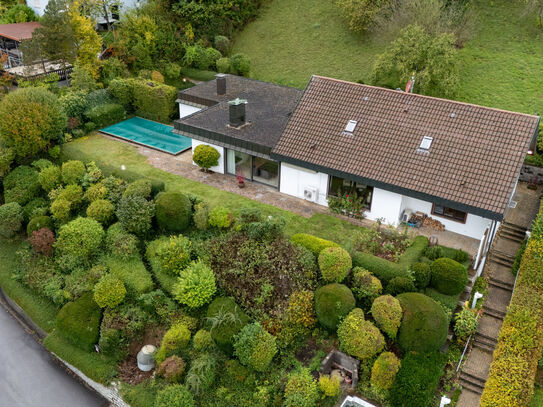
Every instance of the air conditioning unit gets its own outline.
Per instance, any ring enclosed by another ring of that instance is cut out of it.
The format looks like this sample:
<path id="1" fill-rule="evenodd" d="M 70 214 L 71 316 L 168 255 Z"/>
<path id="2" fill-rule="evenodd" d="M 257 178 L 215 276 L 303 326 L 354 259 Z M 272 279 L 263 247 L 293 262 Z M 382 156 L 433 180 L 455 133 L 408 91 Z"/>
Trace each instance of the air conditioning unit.
<path id="1" fill-rule="evenodd" d="M 409 209 L 404 209 L 404 212 L 403 210 L 400 218 L 400 222 L 407 222 L 410 218 L 413 213 L 413 211 Z"/>
<path id="2" fill-rule="evenodd" d="M 317 202 L 318 198 L 318 188 L 308 186 L 304 188 L 304 199 L 313 202 Z"/>

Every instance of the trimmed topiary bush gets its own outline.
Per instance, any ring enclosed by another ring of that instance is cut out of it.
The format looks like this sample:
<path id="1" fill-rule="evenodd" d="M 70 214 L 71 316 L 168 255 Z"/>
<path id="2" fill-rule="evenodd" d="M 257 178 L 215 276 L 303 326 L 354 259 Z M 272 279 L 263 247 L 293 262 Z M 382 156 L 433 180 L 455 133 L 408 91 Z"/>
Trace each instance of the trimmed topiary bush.
<path id="1" fill-rule="evenodd" d="M 69 302 L 63 306 L 57 315 L 56 320 L 56 330 L 67 340 L 72 344 L 86 351 L 90 352 L 94 351 L 94 344 L 98 343 L 101 314 L 100 309 L 93 299 L 93 296 L 91 292 L 84 294 L 74 302 Z"/>
<path id="2" fill-rule="evenodd" d="M 184 269 L 191 263 L 192 245 L 191 240 L 181 235 L 177 236 L 171 236 L 169 239 L 168 244 L 161 245 L 156 252 L 156 254 L 160 261 L 161 270 L 173 276 L 179 276 Z"/>
<path id="3" fill-rule="evenodd" d="M 206 322 L 208 328 L 215 343 L 222 349 L 229 353 L 233 350 L 232 344 L 233 338 L 249 321 L 248 317 L 234 301 L 233 299 L 224 297 L 218 297 L 208 307 Z"/>
<path id="4" fill-rule="evenodd" d="M 160 365 L 157 371 L 157 375 L 164 377 L 168 382 L 172 383 L 176 383 L 180 382 L 186 366 L 185 361 L 181 358 L 175 355 L 172 355 L 164 360 Z"/>
<path id="5" fill-rule="evenodd" d="M 156 217 L 159 227 L 166 230 L 174 232 L 182 232 L 189 226 L 192 214 L 192 206 L 189 199 L 185 194 L 174 192 L 161 192 L 156 199 Z"/>
<path id="6" fill-rule="evenodd" d="M 101 128 L 123 120 L 125 119 L 126 115 L 125 109 L 122 105 L 114 103 L 106 103 L 94 107 L 85 112 L 85 115 L 88 121 L 95 123 L 97 127 Z"/>
<path id="7" fill-rule="evenodd" d="M 380 280 L 375 277 L 372 273 L 367 270 L 360 267 L 355 267 L 352 271 L 352 290 L 355 296 L 363 305 L 367 310 L 373 302 L 382 292 L 382 286 Z"/>
<path id="8" fill-rule="evenodd" d="M 38 172 L 27 166 L 19 166 L 5 176 L 3 183 L 4 187 L 4 199 L 5 203 L 17 202 L 19 205 L 24 206 L 38 195 L 41 189 L 41 186 L 39 180 Z"/>
<path id="9" fill-rule="evenodd" d="M 415 284 L 418 289 L 423 289 L 427 287 L 430 283 L 431 277 L 431 272 L 430 265 L 425 263 L 414 263 L 411 267 L 412 274 L 415 280 Z"/>
<path id="10" fill-rule="evenodd" d="M 118 218 L 124 229 L 131 233 L 141 236 L 147 233 L 151 227 L 153 217 L 155 210 L 155 204 L 139 196 L 131 196 L 127 197 L 122 197 L 119 201 L 116 212 Z"/>
<path id="11" fill-rule="evenodd" d="M 249 58 L 245 54 L 239 53 L 231 56 L 230 60 L 232 73 L 237 75 L 246 76 L 249 74 L 251 67 L 251 63 Z"/>
<path id="12" fill-rule="evenodd" d="M 200 230 L 206 230 L 209 226 L 209 213 L 210 211 L 208 205 L 204 202 L 200 202 L 194 206 L 194 211 L 193 220 L 196 227 Z"/>
<path id="13" fill-rule="evenodd" d="M 182 304 L 186 305 L 190 308 L 198 308 L 208 303 L 212 298 L 216 291 L 215 278 L 212 269 L 201 261 L 192 263 L 181 272 L 178 282 L 174 288 L 174 295 L 176 300 Z"/>
<path id="14" fill-rule="evenodd" d="M 11 202 L 0 206 L 0 236 L 6 238 L 10 238 L 14 236 L 21 229 L 23 220 L 23 208 L 19 204 L 15 202 Z"/>
<path id="15" fill-rule="evenodd" d="M 58 221 L 63 223 L 69 221 L 72 205 L 69 201 L 62 199 L 57 199 L 52 202 L 50 209 L 53 218 Z"/>
<path id="16" fill-rule="evenodd" d="M 114 256 L 127 259 L 138 255 L 138 240 L 136 236 L 127 232 L 120 223 L 115 223 L 108 228 L 105 238 L 105 247 Z"/>
<path id="17" fill-rule="evenodd" d="M 62 182 L 61 171 L 58 166 L 50 166 L 41 170 L 39 174 L 39 181 L 41 186 L 44 191 L 49 192 L 54 189 L 58 187 Z"/>
<path id="18" fill-rule="evenodd" d="M 89 202 L 92 202 L 99 199 L 105 199 L 108 191 L 106 187 L 102 183 L 98 183 L 90 186 L 87 190 L 84 195 L 84 199 Z"/>
<path id="19" fill-rule="evenodd" d="M 212 348 L 214 344 L 213 340 L 209 331 L 203 329 L 199 329 L 196 333 L 193 338 L 193 346 L 196 351 L 203 351 Z"/>
<path id="20" fill-rule="evenodd" d="M 230 64 L 230 59 L 226 57 L 223 57 L 216 61 L 217 72 L 222 73 L 229 73 L 231 62 Z"/>
<path id="21" fill-rule="evenodd" d="M 61 227 L 58 232 L 57 241 L 55 244 L 55 248 L 60 256 L 69 256 L 86 261 L 92 256 L 96 254 L 102 243 L 104 232 L 102 227 L 96 220 L 87 218 L 78 217 L 78 218 Z"/>
<path id="22" fill-rule="evenodd" d="M 146 199 L 151 198 L 152 188 L 152 184 L 150 180 L 145 178 L 141 178 L 127 185 L 126 189 L 123 193 L 123 197 L 138 196 L 142 197 Z"/>
<path id="23" fill-rule="evenodd" d="M 340 386 L 341 386 L 339 377 L 332 377 L 328 375 L 322 375 L 319 379 L 318 386 L 319 384 L 319 389 L 325 397 L 338 397 L 341 390 Z"/>
<path id="24" fill-rule="evenodd" d="M 275 337 L 269 333 L 258 323 L 247 324 L 238 334 L 234 336 L 234 341 L 233 345 L 235 350 L 235 354 L 239 359 L 241 363 L 252 368 L 257 371 L 262 372 L 266 371 L 271 361 L 277 352 Z"/>
<path id="25" fill-rule="evenodd" d="M 184 323 L 176 323 L 166 332 L 162 340 L 161 345 L 156 354 L 155 359 L 160 365 L 167 357 L 182 351 L 187 347 L 191 337 L 191 333 Z"/>
<path id="26" fill-rule="evenodd" d="M 92 202 L 88 207 L 86 211 L 87 217 L 94 219 L 104 225 L 109 224 L 113 218 L 115 210 L 114 206 L 109 200 L 100 199 Z"/>
<path id="27" fill-rule="evenodd" d="M 398 300 L 390 295 L 386 295 L 376 298 L 371 307 L 371 313 L 377 325 L 385 334 L 392 339 L 395 338 L 401 323 L 403 312 L 399 300 Z"/>
<path id="28" fill-rule="evenodd" d="M 57 192 L 55 200 L 64 200 L 68 202 L 72 205 L 72 208 L 76 208 L 82 203 L 83 193 L 81 186 L 73 184 L 67 186 L 54 192 Z"/>
<path id="29" fill-rule="evenodd" d="M 203 144 L 199 144 L 193 151 L 193 161 L 201 168 L 208 171 L 210 167 L 218 166 L 220 154 L 215 148 L 209 145 Z"/>
<path id="30" fill-rule="evenodd" d="M 55 240 L 53 232 L 47 228 L 43 228 L 32 232 L 31 236 L 29 237 L 29 241 L 32 247 L 35 252 L 43 255 L 48 257 L 52 257 Z"/>
<path id="31" fill-rule="evenodd" d="M 373 365 L 371 372 L 371 380 L 370 378 L 371 385 L 379 390 L 388 390 L 393 384 L 401 364 L 401 363 L 394 353 L 390 352 L 384 352 L 378 357 Z"/>
<path id="32" fill-rule="evenodd" d="M 448 329 L 448 320 L 441 306 L 434 300 L 420 293 L 404 293 L 397 297 L 403 310 L 403 315 L 398 336 L 398 343 L 404 351 L 429 352 L 440 349 L 446 341 Z"/>
<path id="33" fill-rule="evenodd" d="M 127 259 L 125 258 L 110 256 L 102 258 L 103 263 L 110 269 L 111 274 L 118 278 L 124 283 L 128 293 L 130 295 L 137 298 L 142 294 L 152 291 L 154 287 L 152 277 L 139 257 L 135 256 Z"/>
<path id="34" fill-rule="evenodd" d="M 302 246 L 309 250 L 317 257 L 323 249 L 330 247 L 339 247 L 339 244 L 308 234 L 303 233 L 294 234 L 291 238 L 291 242 L 297 245 Z"/>
<path id="35" fill-rule="evenodd" d="M 285 407 L 314 407 L 319 397 L 317 385 L 308 368 L 300 368 L 288 374 L 287 383 L 285 389 Z"/>
<path id="36" fill-rule="evenodd" d="M 53 224 L 52 219 L 48 216 L 39 216 L 32 218 L 29 222 L 27 226 L 27 236 L 31 236 L 33 232 L 43 228 L 48 228 L 52 230 L 53 228 Z"/>
<path id="37" fill-rule="evenodd" d="M 440 292 L 447 295 L 455 295 L 462 292 L 468 282 L 468 277 L 467 270 L 460 263 L 448 258 L 440 258 L 431 263 L 431 285 Z"/>
<path id="38" fill-rule="evenodd" d="M 385 340 L 379 329 L 374 326 L 371 322 L 365 320 L 363 311 L 355 307 L 339 325 L 337 333 L 340 343 L 340 349 L 345 352 L 361 360 L 370 359 L 383 350 L 385 344 Z"/>
<path id="39" fill-rule="evenodd" d="M 319 268 L 320 268 L 323 279 L 328 282 L 340 282 L 344 280 L 352 267 L 352 261 L 348 252 L 344 249 L 340 247 L 330 247 L 322 250 L 319 255 L 318 260 Z"/>
<path id="40" fill-rule="evenodd" d="M 83 162 L 76 160 L 71 160 L 62 164 L 61 172 L 62 174 L 62 181 L 66 184 L 75 184 L 79 183 L 86 172 L 86 168 Z"/>
<path id="41" fill-rule="evenodd" d="M 393 277 L 388 283 L 386 287 L 386 293 L 392 295 L 398 295 L 407 292 L 412 292 L 416 291 L 416 289 L 412 279 L 409 277 Z"/>
<path id="42" fill-rule="evenodd" d="M 444 256 L 443 255 L 442 250 L 440 246 L 428 246 L 424 251 L 424 256 L 430 260 L 434 261 Z"/>
<path id="43" fill-rule="evenodd" d="M 101 278 L 94 288 L 94 301 L 102 308 L 108 307 L 110 308 L 114 308 L 123 301 L 126 295 L 126 289 L 122 281 L 109 273 Z"/>
<path id="44" fill-rule="evenodd" d="M 185 385 L 174 384 L 166 387 L 158 392 L 154 403 L 154 407 L 195 407 L 195 403 L 192 394 Z"/>
<path id="45" fill-rule="evenodd" d="M 350 289 L 342 284 L 334 283 L 318 288 L 315 293 L 315 310 L 319 323 L 328 330 L 336 330 L 337 326 L 341 319 L 347 315 L 355 307 L 356 303 L 355 299 Z"/>
<path id="46" fill-rule="evenodd" d="M 211 210 L 209 216 L 209 226 L 216 227 L 220 229 L 226 229 L 230 227 L 234 219 L 232 214 L 230 210 L 224 207 L 216 207 Z"/>
<path id="47" fill-rule="evenodd" d="M 44 198 L 39 197 L 34 199 L 28 203 L 23 207 L 23 213 L 24 221 L 27 222 L 33 217 L 46 215 L 49 209 L 49 205 Z"/>

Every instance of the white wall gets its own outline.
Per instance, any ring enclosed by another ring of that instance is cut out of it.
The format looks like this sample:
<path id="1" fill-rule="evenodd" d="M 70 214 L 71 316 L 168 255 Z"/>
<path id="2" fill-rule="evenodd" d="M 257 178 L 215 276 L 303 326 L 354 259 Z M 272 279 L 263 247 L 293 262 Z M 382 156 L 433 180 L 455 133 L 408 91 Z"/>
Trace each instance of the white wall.
<path id="1" fill-rule="evenodd" d="M 289 164 L 281 163 L 280 174 L 280 192 L 300 198 L 304 199 L 304 189 L 307 187 L 313 187 L 318 189 L 318 198 L 317 203 L 327 206 L 328 174 L 313 171 Z"/>
<path id="2" fill-rule="evenodd" d="M 192 140 L 192 152 L 194 152 L 194 150 L 197 146 L 202 144 L 211 146 L 217 150 L 220 154 L 218 165 L 210 168 L 210 170 L 211 170 L 218 173 L 224 174 L 224 159 L 225 149 L 222 147 L 208 143 L 207 143 L 193 139 Z M 192 164 L 196 165 L 194 162 Z"/>
<path id="3" fill-rule="evenodd" d="M 376 220 L 380 218 L 384 218 L 384 223 L 389 224 L 398 225 L 401 211 L 402 199 L 402 195 L 392 192 L 377 188 L 374 187 L 370 211 L 365 213 L 367 218 L 371 220 Z"/>
<path id="4" fill-rule="evenodd" d="M 409 209 L 414 212 L 419 211 L 424 213 L 445 225 L 445 230 L 451 231 L 477 239 L 481 239 L 485 230 L 490 224 L 491 220 L 475 215 L 468 213 L 465 223 L 454 221 L 431 213 L 432 203 L 409 197 L 404 196 L 402 204 L 401 211 L 405 209 Z"/>
<path id="5" fill-rule="evenodd" d="M 179 103 L 179 118 L 183 118 L 201 110 L 201 109 L 190 105 L 182 104 L 184 103 Z"/>

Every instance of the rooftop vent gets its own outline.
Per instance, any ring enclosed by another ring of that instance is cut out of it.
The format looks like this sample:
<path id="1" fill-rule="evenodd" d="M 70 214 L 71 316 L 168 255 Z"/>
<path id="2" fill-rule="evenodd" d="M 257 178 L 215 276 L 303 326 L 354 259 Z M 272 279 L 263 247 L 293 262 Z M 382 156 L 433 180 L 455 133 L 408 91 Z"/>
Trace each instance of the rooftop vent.
<path id="1" fill-rule="evenodd" d="M 216 77 L 217 95 L 225 95 L 226 93 L 226 75 L 224 74 L 218 74 L 214 77 Z"/>
<path id="2" fill-rule="evenodd" d="M 246 112 L 245 105 L 247 104 L 247 100 L 243 99 L 236 98 L 236 99 L 228 102 L 229 106 L 229 122 L 230 126 L 235 127 L 239 127 L 246 123 Z"/>
<path id="3" fill-rule="evenodd" d="M 424 136 L 421 142 L 418 150 L 422 152 L 429 152 L 431 145 L 433 141 L 433 137 L 425 136 Z"/>
<path id="4" fill-rule="evenodd" d="M 349 120 L 345 128 L 345 132 L 350 133 L 352 134 L 354 131 L 357 124 L 357 121 L 353 120 Z"/>

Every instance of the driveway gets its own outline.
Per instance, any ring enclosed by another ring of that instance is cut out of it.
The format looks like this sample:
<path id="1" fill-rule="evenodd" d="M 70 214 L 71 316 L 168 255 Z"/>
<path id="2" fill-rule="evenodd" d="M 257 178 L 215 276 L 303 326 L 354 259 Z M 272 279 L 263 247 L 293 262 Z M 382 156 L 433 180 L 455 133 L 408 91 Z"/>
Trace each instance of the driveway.
<path id="1" fill-rule="evenodd" d="M 32 336 L 28 334 L 18 322 L 0 305 L 0 406 L 14 407 L 104 407 L 109 404 L 102 398 L 89 390 L 65 372 L 40 345 Z"/>

